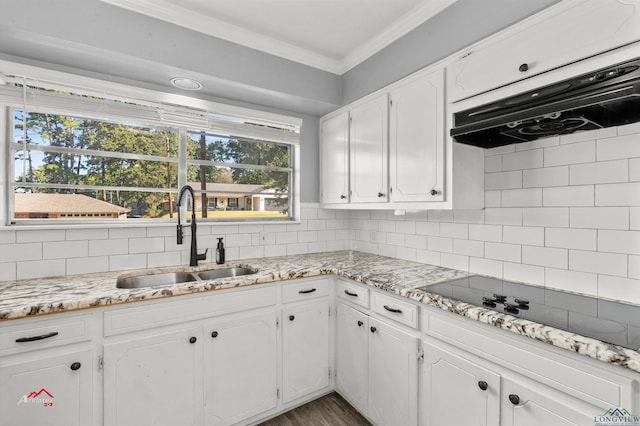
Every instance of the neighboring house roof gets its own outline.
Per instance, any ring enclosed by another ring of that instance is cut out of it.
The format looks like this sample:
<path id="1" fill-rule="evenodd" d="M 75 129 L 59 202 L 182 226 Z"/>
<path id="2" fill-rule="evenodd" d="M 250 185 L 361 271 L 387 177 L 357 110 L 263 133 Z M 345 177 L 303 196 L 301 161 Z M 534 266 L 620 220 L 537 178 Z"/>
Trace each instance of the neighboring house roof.
<path id="1" fill-rule="evenodd" d="M 57 213 L 126 213 L 131 210 L 113 204 L 80 194 L 29 193 L 15 193 L 15 213 L 38 213 L 42 212 Z"/>
<path id="2" fill-rule="evenodd" d="M 242 195 L 250 195 L 262 193 L 265 189 L 263 185 L 249 184 L 225 183 L 206 183 L 206 189 L 208 193 Z M 201 182 L 187 182 L 194 190 L 201 190 Z"/>

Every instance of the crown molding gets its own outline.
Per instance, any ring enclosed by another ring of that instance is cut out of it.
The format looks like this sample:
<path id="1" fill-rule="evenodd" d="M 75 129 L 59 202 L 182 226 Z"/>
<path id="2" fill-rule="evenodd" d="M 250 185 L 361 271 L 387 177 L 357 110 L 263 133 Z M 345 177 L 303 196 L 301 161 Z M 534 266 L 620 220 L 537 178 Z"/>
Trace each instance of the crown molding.
<path id="1" fill-rule="evenodd" d="M 167 0 L 101 0 L 103 2 L 197 31 L 211 36 L 289 60 L 336 74 L 341 75 L 348 71 L 409 32 L 453 3 L 458 0 L 433 0 L 421 4 L 407 13 L 397 22 L 377 35 L 365 44 L 341 59 L 315 52 L 226 22 L 215 18 L 204 17 Z"/>

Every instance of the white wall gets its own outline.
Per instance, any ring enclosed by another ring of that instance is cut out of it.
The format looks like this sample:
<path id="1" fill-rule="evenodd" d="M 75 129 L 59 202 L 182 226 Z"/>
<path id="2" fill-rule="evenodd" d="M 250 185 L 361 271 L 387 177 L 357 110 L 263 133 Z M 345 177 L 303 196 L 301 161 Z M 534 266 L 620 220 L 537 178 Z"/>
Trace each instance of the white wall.
<path id="1" fill-rule="evenodd" d="M 609 128 L 486 150 L 485 164 L 486 208 L 482 210 L 429 211 L 396 215 L 392 212 L 372 211 L 351 212 L 349 227 L 352 248 L 373 253 L 438 265 L 523 282 L 640 304 L 640 123 L 616 128 Z"/>

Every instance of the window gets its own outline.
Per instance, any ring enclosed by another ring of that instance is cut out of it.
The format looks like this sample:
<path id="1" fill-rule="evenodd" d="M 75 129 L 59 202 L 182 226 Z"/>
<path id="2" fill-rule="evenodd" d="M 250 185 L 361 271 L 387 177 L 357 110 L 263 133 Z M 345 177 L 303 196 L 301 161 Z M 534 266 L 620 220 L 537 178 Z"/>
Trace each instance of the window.
<path id="1" fill-rule="evenodd" d="M 0 74 L 0 103 L 8 110 L 6 126 L 12 128 L 7 165 L 8 174 L 5 192 L 7 200 L 6 224 L 50 223 L 56 220 L 71 223 L 108 220 L 138 222 L 145 219 L 159 221 L 175 218 L 177 206 L 176 196 L 180 187 L 188 183 L 195 191 L 195 201 L 186 203 L 189 209 L 195 208 L 197 218 L 221 221 L 279 221 L 295 219 L 297 207 L 296 166 L 300 122 L 293 118 L 290 123 L 246 116 L 247 110 L 241 108 L 242 114 L 226 115 L 183 106 L 162 104 L 151 101 L 135 101 L 88 91 L 54 85 Z M 236 114 L 240 109 L 229 107 Z M 258 116 L 268 114 L 255 111 Z"/>

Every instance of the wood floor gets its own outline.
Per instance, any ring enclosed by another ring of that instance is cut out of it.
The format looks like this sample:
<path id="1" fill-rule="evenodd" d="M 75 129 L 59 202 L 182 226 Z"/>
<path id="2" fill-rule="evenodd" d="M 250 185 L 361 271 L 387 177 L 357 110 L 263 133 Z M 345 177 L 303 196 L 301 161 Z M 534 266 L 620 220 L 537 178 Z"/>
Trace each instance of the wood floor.
<path id="1" fill-rule="evenodd" d="M 369 422 L 352 407 L 340 396 L 334 392 L 267 421 L 257 426 L 372 426 Z"/>

